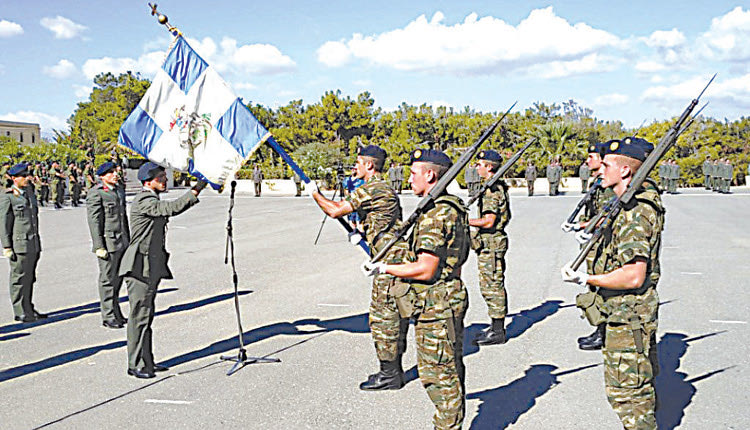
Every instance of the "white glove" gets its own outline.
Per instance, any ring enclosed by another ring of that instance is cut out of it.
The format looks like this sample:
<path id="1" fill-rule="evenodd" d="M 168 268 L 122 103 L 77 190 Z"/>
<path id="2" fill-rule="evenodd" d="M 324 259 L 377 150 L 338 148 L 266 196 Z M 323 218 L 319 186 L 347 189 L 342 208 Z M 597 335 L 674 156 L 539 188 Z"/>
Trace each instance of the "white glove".
<path id="1" fill-rule="evenodd" d="M 583 272 L 579 271 L 573 270 L 569 262 L 561 270 L 561 275 L 564 282 L 568 282 L 576 284 L 582 287 L 586 287 L 589 275 Z"/>
<path id="2" fill-rule="evenodd" d="M 359 244 L 362 239 L 362 236 L 356 231 L 352 231 L 354 232 L 349 233 L 349 240 L 352 245 L 359 245 Z"/>
<path id="3" fill-rule="evenodd" d="M 564 222 L 561 225 L 561 229 L 565 232 L 578 231 L 581 229 L 580 224 L 576 223 L 572 223 Z"/>
<path id="4" fill-rule="evenodd" d="M 108 256 L 108 252 L 103 248 L 98 248 L 100 249 L 96 249 L 95 254 L 98 258 L 103 259 L 107 259 Z"/>
<path id="5" fill-rule="evenodd" d="M 12 248 L 4 248 L 3 251 L 3 256 L 9 259 L 14 259 L 12 258 L 16 255 L 15 254 Z"/>
<path id="6" fill-rule="evenodd" d="M 319 189 L 315 181 L 311 179 L 310 182 L 306 183 L 305 186 L 305 190 L 308 195 L 312 197 L 312 196 L 315 192 L 319 192 Z"/>
<path id="7" fill-rule="evenodd" d="M 385 264 L 381 262 L 375 263 L 371 263 L 369 260 L 365 260 L 361 266 L 361 269 L 365 276 L 375 276 L 379 274 L 383 274 L 387 272 L 385 272 Z"/>
<path id="8" fill-rule="evenodd" d="M 591 234 L 585 233 L 585 231 L 578 231 L 580 232 L 576 233 L 575 238 L 581 245 L 585 244 L 591 239 L 593 235 Z"/>

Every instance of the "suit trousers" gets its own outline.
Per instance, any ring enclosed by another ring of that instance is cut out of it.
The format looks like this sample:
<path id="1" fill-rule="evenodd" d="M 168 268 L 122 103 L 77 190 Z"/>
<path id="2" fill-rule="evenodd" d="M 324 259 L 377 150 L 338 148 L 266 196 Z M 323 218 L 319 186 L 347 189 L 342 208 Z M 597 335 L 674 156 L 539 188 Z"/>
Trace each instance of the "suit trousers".
<path id="1" fill-rule="evenodd" d="M 97 258 L 99 269 L 98 288 L 100 299 L 100 308 L 103 321 L 113 322 L 124 319 L 120 307 L 119 298 L 122 282 L 122 277 L 118 275 L 120 264 L 124 250 L 109 253 L 107 259 Z"/>
<path id="2" fill-rule="evenodd" d="M 150 372 L 154 371 L 154 361 L 152 349 L 152 332 L 151 325 L 153 321 L 155 312 L 155 298 L 159 280 L 151 280 L 147 282 L 131 277 L 126 278 L 130 309 L 130 314 L 127 326 L 127 337 L 128 367 L 133 370 L 140 369 Z"/>
<path id="3" fill-rule="evenodd" d="M 33 285 L 36 279 L 35 274 L 36 267 L 40 256 L 40 252 L 33 252 L 29 253 L 19 253 L 15 254 L 15 259 L 10 261 L 10 280 L 9 284 L 10 298 L 15 317 L 28 316 L 34 316 L 34 307 L 32 303 L 32 299 Z"/>

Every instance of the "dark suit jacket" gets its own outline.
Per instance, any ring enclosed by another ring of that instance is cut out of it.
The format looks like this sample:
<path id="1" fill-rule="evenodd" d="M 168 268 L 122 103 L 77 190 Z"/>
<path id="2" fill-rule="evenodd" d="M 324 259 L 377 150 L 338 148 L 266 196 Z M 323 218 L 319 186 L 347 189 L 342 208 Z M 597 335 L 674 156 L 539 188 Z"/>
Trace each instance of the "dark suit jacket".
<path id="1" fill-rule="evenodd" d="M 131 241 L 123 256 L 119 272 L 119 276 L 130 276 L 148 283 L 157 283 L 161 279 L 172 279 L 172 274 L 168 266 L 169 255 L 165 248 L 165 242 L 166 226 L 170 216 L 178 215 L 198 202 L 198 198 L 190 190 L 179 198 L 171 201 L 161 201 L 156 193 L 145 189 L 135 197 L 130 209 Z"/>

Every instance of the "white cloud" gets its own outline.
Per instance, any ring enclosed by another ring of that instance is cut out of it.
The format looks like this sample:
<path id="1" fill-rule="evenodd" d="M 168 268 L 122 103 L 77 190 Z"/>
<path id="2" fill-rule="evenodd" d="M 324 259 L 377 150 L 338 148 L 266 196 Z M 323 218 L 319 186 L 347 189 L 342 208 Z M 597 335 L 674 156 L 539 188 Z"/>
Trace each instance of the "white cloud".
<path id="1" fill-rule="evenodd" d="M 708 87 L 701 100 L 701 105 L 706 102 L 710 102 L 705 112 L 706 116 L 719 117 L 740 117 L 740 111 L 750 110 L 750 74 L 733 78 L 714 82 Z M 708 76 L 697 76 L 670 86 L 658 86 L 647 89 L 642 96 L 642 100 L 652 102 L 661 107 L 673 111 L 673 116 L 679 113 L 678 109 L 684 108 L 690 100 L 697 96 L 708 82 Z"/>
<path id="2" fill-rule="evenodd" d="M 251 83 L 247 82 L 241 82 L 233 85 L 234 88 L 238 90 L 253 90 L 257 89 L 257 86 Z"/>
<path id="3" fill-rule="evenodd" d="M 81 34 L 87 27 L 80 24 L 76 23 L 69 19 L 58 15 L 55 18 L 45 17 L 40 20 L 41 25 L 52 32 L 56 39 L 71 39 Z"/>
<path id="4" fill-rule="evenodd" d="M 621 47 L 622 43 L 619 38 L 608 32 L 593 28 L 584 23 L 571 24 L 566 20 L 555 15 L 552 7 L 534 10 L 515 27 L 500 19 L 489 16 L 480 18 L 473 12 L 460 23 L 448 26 L 443 23 L 444 15 L 437 11 L 430 20 L 423 15 L 401 28 L 370 36 L 355 34 L 346 42 L 328 41 L 318 49 L 318 59 L 324 64 L 331 66 L 341 65 L 352 57 L 385 67 L 408 71 L 425 71 L 456 74 L 496 74 L 529 67 L 553 63 L 553 76 L 589 71 L 584 63 L 595 61 L 590 55 L 609 49 Z"/>
<path id="5" fill-rule="evenodd" d="M 646 45 L 653 48 L 674 48 L 683 45 L 686 41 L 684 34 L 675 28 L 669 31 L 655 31 L 647 38 L 643 39 Z"/>
<path id="6" fill-rule="evenodd" d="M 646 73 L 650 73 L 662 71 L 666 70 L 668 67 L 662 62 L 646 60 L 647 61 L 638 61 L 635 66 L 635 69 L 639 72 Z"/>
<path id="7" fill-rule="evenodd" d="M 90 85 L 83 85 L 75 84 L 73 86 L 75 98 L 87 100 L 93 89 L 94 88 Z"/>
<path id="8" fill-rule="evenodd" d="M 595 54 L 591 54 L 582 58 L 568 61 L 554 61 L 529 67 L 527 71 L 529 75 L 537 76 L 545 79 L 560 78 L 569 76 L 611 71 L 616 69 L 619 64 L 622 64 L 623 60 L 612 57 Z"/>
<path id="9" fill-rule="evenodd" d="M 621 105 L 626 103 L 629 101 L 629 97 L 626 95 L 618 93 L 612 93 L 596 97 L 593 104 L 599 107 L 605 107 Z"/>
<path id="10" fill-rule="evenodd" d="M 11 121 L 34 123 L 40 124 L 42 134 L 47 134 L 52 133 L 52 129 L 64 130 L 68 130 L 68 125 L 65 119 L 52 115 L 40 112 L 26 111 L 20 111 L 16 112 L 11 112 L 0 115 L 0 119 Z"/>
<path id="11" fill-rule="evenodd" d="M 360 80 L 356 80 L 351 83 L 354 85 L 360 87 L 368 87 L 372 85 L 372 81 L 367 79 L 362 79 Z"/>
<path id="12" fill-rule="evenodd" d="M 24 33 L 22 26 L 14 22 L 9 21 L 5 20 L 0 20 L 0 37 L 10 37 L 22 34 Z"/>
<path id="13" fill-rule="evenodd" d="M 724 15 L 719 17 L 713 18 L 709 30 L 699 37 L 699 48 L 703 53 L 709 57 L 732 62 L 740 62 L 750 59 L 750 10 L 745 11 L 739 6 Z"/>
<path id="14" fill-rule="evenodd" d="M 61 59 L 56 65 L 52 66 L 45 66 L 42 71 L 49 76 L 59 79 L 65 79 L 71 77 L 76 74 L 77 70 L 76 66 L 73 63 L 66 59 Z"/>
<path id="15" fill-rule="evenodd" d="M 89 79 L 93 79 L 97 75 L 101 73 L 110 72 L 116 75 L 130 71 L 134 73 L 139 72 L 149 79 L 154 76 L 164 60 L 164 52 L 150 52 L 143 55 L 136 59 L 125 57 L 117 58 L 105 57 L 86 60 L 82 67 L 83 74 Z"/>

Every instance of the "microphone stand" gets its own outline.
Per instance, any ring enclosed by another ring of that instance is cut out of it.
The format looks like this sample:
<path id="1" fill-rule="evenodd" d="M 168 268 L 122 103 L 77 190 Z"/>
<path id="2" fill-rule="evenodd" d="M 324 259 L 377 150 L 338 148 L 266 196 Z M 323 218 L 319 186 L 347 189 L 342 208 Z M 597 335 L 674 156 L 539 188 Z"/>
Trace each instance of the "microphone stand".
<path id="1" fill-rule="evenodd" d="M 225 258 L 224 263 L 228 264 L 231 260 L 233 287 L 234 285 L 234 302 L 239 333 L 238 335 L 239 345 L 237 356 L 225 355 L 220 356 L 220 360 L 231 361 L 235 363 L 227 373 L 228 377 L 246 365 L 254 363 L 265 363 L 282 362 L 277 358 L 253 357 L 248 357 L 245 348 L 240 312 L 238 288 L 238 276 L 236 270 L 234 255 L 233 229 L 232 220 L 232 213 L 234 205 L 234 198 L 237 182 L 233 180 L 231 184 L 230 203 L 228 213 L 228 219 L 226 228 L 227 232 L 227 237 L 225 251 Z"/>

